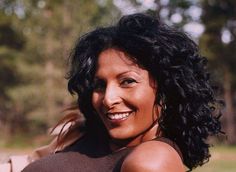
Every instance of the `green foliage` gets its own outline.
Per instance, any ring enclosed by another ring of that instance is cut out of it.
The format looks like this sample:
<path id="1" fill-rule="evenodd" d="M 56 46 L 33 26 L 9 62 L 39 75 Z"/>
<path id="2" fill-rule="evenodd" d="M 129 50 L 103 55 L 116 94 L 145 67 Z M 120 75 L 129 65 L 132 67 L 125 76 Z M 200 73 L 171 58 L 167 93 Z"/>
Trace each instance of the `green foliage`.
<path id="1" fill-rule="evenodd" d="M 19 76 L 17 72 L 17 58 L 20 58 L 21 54 L 21 50 L 23 49 L 24 45 L 24 38 L 20 32 L 18 32 L 18 30 L 14 28 L 12 24 L 14 20 L 14 17 L 10 16 L 4 16 L 5 14 L 0 9 L 0 122 L 5 123 L 12 121 L 10 119 L 12 116 L 11 111 L 12 113 L 12 106 L 11 97 L 7 94 L 7 90 L 16 86 L 20 81 Z"/>
<path id="2" fill-rule="evenodd" d="M 23 48 L 24 44 L 24 40 L 23 36 L 18 33 L 17 32 L 12 26 L 11 23 L 11 17 L 6 17 L 0 12 L 0 46 L 6 46 L 14 49 L 18 49 L 18 50 Z"/>
<path id="3" fill-rule="evenodd" d="M 235 72 L 236 58 L 236 49 L 235 51 L 236 43 L 236 35 L 235 31 L 236 27 L 235 25 L 236 17 L 235 13 L 236 9 L 236 1 L 232 0 L 219 0 L 211 1 L 205 0 L 202 1 L 203 7 L 204 12 L 202 16 L 202 21 L 205 26 L 205 31 L 200 39 L 200 43 L 201 49 L 203 54 L 207 56 L 211 62 L 212 68 L 216 68 L 219 70 L 224 70 L 226 67 L 230 72 L 233 77 L 236 70 Z M 226 29 L 231 33 L 231 41 L 227 43 L 222 42 L 222 31 Z M 235 77 L 233 78 L 233 82 L 236 82 Z M 235 83 L 234 84 L 236 87 Z"/>
<path id="4" fill-rule="evenodd" d="M 218 53 L 225 53 L 221 50 L 219 50 L 219 47 L 223 47 L 221 48 L 224 49 L 230 46 L 230 44 L 233 44 L 235 40 L 231 39 L 233 40 L 228 44 L 224 44 L 221 39 L 221 33 L 223 29 L 230 29 L 230 22 L 236 20 L 235 12 L 236 10 L 236 2 L 232 0 L 228 0 L 222 1 L 221 0 L 209 1 L 205 0 L 204 2 L 203 0 L 203 10 L 205 11 L 203 15 L 202 16 L 202 21 L 205 25 L 205 32 L 203 36 L 203 39 L 205 35 L 212 38 L 210 39 L 206 39 L 206 43 L 209 40 L 209 46 L 212 42 L 213 43 L 218 45 L 211 48 L 212 52 L 216 52 L 215 54 L 219 57 Z M 235 33 L 233 31 L 230 33 L 234 34 L 232 35 L 233 37 Z M 235 26 L 232 28 L 231 29 L 235 29 Z"/>
<path id="5" fill-rule="evenodd" d="M 7 88 L 5 87 L 12 86 L 17 83 L 17 81 L 18 79 L 14 69 L 15 69 L 16 65 L 15 63 L 16 59 L 16 58 L 18 54 L 15 50 L 10 49 L 6 47 L 0 47 L 0 79 L 0 86 L 1 90 L 0 94 L 3 95 L 5 95 L 6 94 L 2 91 Z"/>
<path id="6" fill-rule="evenodd" d="M 227 142 L 230 144 L 235 144 L 236 142 L 235 136 L 236 132 L 235 123 L 235 108 L 234 95 L 236 88 L 236 72 L 235 68 L 236 62 L 236 49 L 235 51 L 236 43 L 236 24 L 235 26 L 236 18 L 235 12 L 236 10 L 236 1 L 232 0 L 216 0 L 212 1 L 208 0 L 202 0 L 202 7 L 204 11 L 202 18 L 203 23 L 205 26 L 205 31 L 200 40 L 200 46 L 203 54 L 207 56 L 209 59 L 212 70 L 217 71 L 218 80 L 220 81 L 223 95 L 226 106 L 225 107 L 223 117 L 222 119 L 223 123 L 223 129 L 227 134 L 228 137 Z M 228 39 L 224 39 L 227 35 Z"/>
<path id="7" fill-rule="evenodd" d="M 102 3 L 96 0 L 59 0 L 55 1 L 33 0 L 4 0 L 0 6 L 0 86 L 1 90 L 0 95 L 0 121 L 6 125 L 0 127 L 10 134 L 18 134 L 21 132 L 40 134 L 36 131 L 46 132 L 47 128 L 55 124 L 60 117 L 61 110 L 75 99 L 68 94 L 65 81 L 67 59 L 76 39 L 83 33 L 96 27 L 109 24 L 118 17 L 120 13 L 114 6 L 111 0 L 104 0 Z"/>

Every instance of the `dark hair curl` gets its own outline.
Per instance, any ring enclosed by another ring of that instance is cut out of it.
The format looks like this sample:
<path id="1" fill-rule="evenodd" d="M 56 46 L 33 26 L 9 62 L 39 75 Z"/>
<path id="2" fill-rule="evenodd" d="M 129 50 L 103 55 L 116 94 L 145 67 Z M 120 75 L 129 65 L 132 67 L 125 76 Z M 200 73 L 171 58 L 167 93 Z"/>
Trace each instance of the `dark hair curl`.
<path id="1" fill-rule="evenodd" d="M 98 28 L 86 34 L 79 39 L 71 55 L 68 88 L 70 92 L 78 94 L 78 104 L 81 111 L 84 115 L 86 119 L 86 130 L 100 136 L 106 132 L 104 127 L 100 119 L 96 113 L 91 103 L 91 97 L 93 89 L 93 79 L 99 54 L 106 49 L 111 48 L 116 48 L 127 53 L 137 63 L 146 69 L 158 83 L 158 91 L 156 97 L 156 103 L 162 106 L 162 112 L 159 120 L 159 124 L 164 137 L 169 138 L 177 144 L 182 152 L 185 165 L 191 170 L 209 160 L 209 145 L 206 140 L 210 135 L 214 135 L 221 132 L 221 126 L 219 120 L 219 116 L 213 115 L 217 102 L 215 98 L 214 91 L 210 83 L 209 75 L 206 69 L 207 60 L 199 54 L 198 46 L 185 34 L 170 27 L 162 23 L 158 20 L 148 15 L 138 13 L 122 17 L 116 25 L 102 28 Z"/>

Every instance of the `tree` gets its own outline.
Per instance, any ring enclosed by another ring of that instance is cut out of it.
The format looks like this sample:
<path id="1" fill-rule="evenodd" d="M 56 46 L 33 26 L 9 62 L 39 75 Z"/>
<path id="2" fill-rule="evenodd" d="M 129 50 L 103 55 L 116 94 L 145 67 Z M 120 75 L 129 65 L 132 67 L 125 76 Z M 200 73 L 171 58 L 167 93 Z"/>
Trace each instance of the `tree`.
<path id="1" fill-rule="evenodd" d="M 234 96 L 236 87 L 236 79 L 235 75 L 236 71 L 235 69 L 236 61 L 236 49 L 235 51 L 236 43 L 236 24 L 235 26 L 236 18 L 235 14 L 236 10 L 236 1 L 232 0 L 216 0 L 212 1 L 208 0 L 202 0 L 202 6 L 203 10 L 202 21 L 205 26 L 205 31 L 200 40 L 200 45 L 203 52 L 209 59 L 211 65 L 213 69 L 218 71 L 218 75 L 221 79 L 220 81 L 222 84 L 225 103 L 225 111 L 223 116 L 224 128 L 228 137 L 227 143 L 232 144 L 236 143 L 235 111 L 234 106 Z"/>
<path id="2" fill-rule="evenodd" d="M 8 15 L 4 12 L 3 7 L 0 7 L 0 103 L 0 127 L 3 132 L 7 135 L 9 130 L 14 128 L 6 124 L 10 124 L 13 125 L 13 124 L 16 119 L 13 119 L 12 116 L 14 110 L 12 109 L 11 98 L 8 93 L 9 90 L 14 88 L 19 82 L 19 76 L 17 73 L 17 60 L 21 55 L 20 51 L 24 48 L 25 42 L 24 36 L 15 28 L 14 29 L 13 23 L 15 19 L 14 16 L 13 16 Z M 21 118 L 22 121 L 25 118 Z"/>
<path id="3" fill-rule="evenodd" d="M 54 1 L 34 0 L 4 0 L 3 11 L 12 11 L 8 15 L 15 18 L 11 25 L 15 29 L 16 27 L 20 34 L 24 36 L 24 47 L 21 48 L 20 56 L 16 56 L 16 63 L 15 72 L 17 75 L 17 84 L 14 83 L 11 88 L 7 86 L 3 94 L 7 94 L 12 110 L 12 118 L 17 120 L 18 125 L 14 127 L 9 127 L 18 132 L 19 126 L 24 126 L 28 132 L 36 132 L 40 129 L 43 133 L 49 126 L 51 127 L 58 120 L 60 111 L 65 106 L 75 100 L 67 93 L 65 76 L 66 70 L 66 63 L 70 50 L 78 37 L 84 32 L 92 29 L 96 26 L 109 24 L 118 17 L 120 13 L 113 4 L 111 0 L 98 1 L 94 0 L 73 0 L 69 1 L 65 0 Z M 9 111 L 3 114 L 4 117 L 9 116 Z M 11 122 L 6 125 L 11 126 Z"/>

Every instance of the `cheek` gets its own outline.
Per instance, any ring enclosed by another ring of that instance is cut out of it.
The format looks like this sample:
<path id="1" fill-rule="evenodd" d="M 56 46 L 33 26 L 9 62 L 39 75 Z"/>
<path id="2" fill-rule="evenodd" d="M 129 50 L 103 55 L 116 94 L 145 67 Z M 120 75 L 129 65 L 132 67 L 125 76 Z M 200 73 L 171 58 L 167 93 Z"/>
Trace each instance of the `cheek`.
<path id="1" fill-rule="evenodd" d="M 155 94 L 155 90 L 150 88 L 151 89 L 143 89 L 137 90 L 132 94 L 129 96 L 133 103 L 134 104 L 138 107 L 136 108 L 140 108 L 140 110 L 147 110 L 151 108 L 151 110 L 154 104 L 156 95 Z"/>
<path id="2" fill-rule="evenodd" d="M 139 100 L 140 102 L 140 106 L 147 108 L 149 108 L 153 109 L 153 107 L 155 103 L 157 92 L 157 82 L 153 79 L 152 79 L 148 74 L 144 76 L 144 81 L 142 85 L 136 91 L 136 96 Z"/>
<path id="3" fill-rule="evenodd" d="M 92 96 L 92 104 L 94 109 L 98 112 L 99 107 L 101 103 L 101 99 L 98 93 L 93 93 Z"/>

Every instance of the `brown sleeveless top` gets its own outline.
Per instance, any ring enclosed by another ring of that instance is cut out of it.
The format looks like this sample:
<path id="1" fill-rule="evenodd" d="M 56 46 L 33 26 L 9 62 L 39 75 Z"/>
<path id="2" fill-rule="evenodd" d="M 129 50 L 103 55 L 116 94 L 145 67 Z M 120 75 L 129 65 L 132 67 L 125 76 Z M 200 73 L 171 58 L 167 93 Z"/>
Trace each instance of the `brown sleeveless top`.
<path id="1" fill-rule="evenodd" d="M 134 148 L 128 148 L 115 152 L 111 152 L 109 149 L 103 148 L 95 141 L 88 137 L 84 136 L 76 142 L 62 151 L 48 156 L 38 160 L 32 163 L 23 170 L 23 172 L 59 172 L 57 171 L 64 172 L 120 172 L 120 169 L 125 158 Z M 168 139 L 161 137 L 154 140 L 165 142 L 174 148 L 179 154 L 181 158 L 183 157 L 178 147 L 175 143 Z"/>

